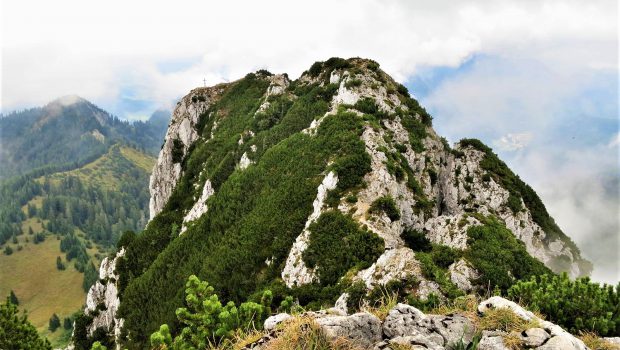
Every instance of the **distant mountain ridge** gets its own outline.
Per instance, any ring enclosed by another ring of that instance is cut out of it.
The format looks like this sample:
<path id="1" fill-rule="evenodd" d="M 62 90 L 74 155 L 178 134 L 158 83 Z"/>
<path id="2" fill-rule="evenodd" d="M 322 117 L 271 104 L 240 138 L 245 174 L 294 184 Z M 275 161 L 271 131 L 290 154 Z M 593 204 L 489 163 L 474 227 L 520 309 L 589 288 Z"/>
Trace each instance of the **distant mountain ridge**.
<path id="1" fill-rule="evenodd" d="M 114 116 L 79 96 L 66 96 L 55 100 L 42 107 L 33 108 L 0 116 L 0 179 L 25 173 L 52 164 L 57 165 L 77 162 L 101 155 L 114 143 L 121 142 L 153 155 L 158 153 L 170 114 L 164 111 L 156 111 L 148 121 L 127 122 Z"/>
<path id="2" fill-rule="evenodd" d="M 0 125 L 0 296 L 4 297 L 12 291 L 21 299 L 21 307 L 29 312 L 29 317 L 40 333 L 48 337 L 54 346 L 66 346 L 71 330 L 65 327 L 52 333 L 48 329 L 48 321 L 54 313 L 70 325 L 73 315 L 82 305 L 86 291 L 99 276 L 96 267 L 103 257 L 114 250 L 119 236 L 126 230 L 141 230 L 148 221 L 148 180 L 170 119 L 170 112 L 157 110 L 147 121 L 128 122 L 119 119 L 79 96 L 64 96 L 43 106 L 1 116 Z"/>

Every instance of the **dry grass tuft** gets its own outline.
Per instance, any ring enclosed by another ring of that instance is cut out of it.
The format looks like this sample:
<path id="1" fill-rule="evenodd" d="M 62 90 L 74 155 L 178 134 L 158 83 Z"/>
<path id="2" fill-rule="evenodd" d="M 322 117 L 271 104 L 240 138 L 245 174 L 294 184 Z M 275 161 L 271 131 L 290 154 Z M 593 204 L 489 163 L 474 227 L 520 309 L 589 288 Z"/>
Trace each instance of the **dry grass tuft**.
<path id="1" fill-rule="evenodd" d="M 540 327 L 540 322 L 535 319 L 528 321 L 522 319 L 510 309 L 506 308 L 499 308 L 497 309 L 489 310 L 481 317 L 479 319 L 476 326 L 481 330 L 497 330 L 507 332 L 515 332 L 519 333 L 527 329 Z"/>
<path id="2" fill-rule="evenodd" d="M 503 337 L 503 342 L 506 347 L 511 350 L 519 350 L 524 348 L 522 339 L 521 338 L 518 333 L 513 332 Z"/>
<path id="3" fill-rule="evenodd" d="M 382 295 L 374 304 L 370 305 L 362 305 L 361 310 L 372 314 L 378 317 L 382 321 L 384 321 L 388 314 L 390 310 L 396 306 L 398 302 L 398 297 L 397 293 L 391 293 L 385 290 L 382 290 Z"/>
<path id="4" fill-rule="evenodd" d="M 473 295 L 466 295 L 468 296 L 459 297 L 453 300 L 446 303 L 443 303 L 435 309 L 431 310 L 430 314 L 437 314 L 444 315 L 453 314 L 457 313 L 464 316 L 473 321 L 477 321 L 479 317 L 478 315 L 477 308 L 481 300 L 477 296 Z"/>
<path id="5" fill-rule="evenodd" d="M 266 344 L 264 350 L 358 350 L 362 350 L 350 342 L 345 339 L 330 340 L 324 333 L 316 322 L 311 317 L 296 317 L 281 324 L 278 331 L 277 337 Z"/>
<path id="6" fill-rule="evenodd" d="M 238 350 L 242 349 L 247 346 L 256 342 L 262 338 L 266 334 L 262 331 L 253 329 L 244 331 L 238 330 L 233 337 L 233 338 L 227 341 L 213 350 Z"/>
<path id="7" fill-rule="evenodd" d="M 585 344 L 589 348 L 593 350 L 620 350 L 620 345 L 614 344 L 606 340 L 601 338 L 596 334 L 592 332 L 581 332 L 579 337 Z"/>

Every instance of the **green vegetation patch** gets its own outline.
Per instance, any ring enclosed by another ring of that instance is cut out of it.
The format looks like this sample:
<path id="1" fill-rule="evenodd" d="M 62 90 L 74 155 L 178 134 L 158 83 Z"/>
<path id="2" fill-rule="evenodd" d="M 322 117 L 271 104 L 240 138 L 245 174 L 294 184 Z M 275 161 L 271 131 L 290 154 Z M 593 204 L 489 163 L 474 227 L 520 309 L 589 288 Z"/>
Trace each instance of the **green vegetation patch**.
<path id="1" fill-rule="evenodd" d="M 415 255 L 416 259 L 420 261 L 423 276 L 429 280 L 434 281 L 438 284 L 441 292 L 450 299 L 453 299 L 464 294 L 450 279 L 450 275 L 447 268 L 459 258 L 462 254 L 462 252 L 443 245 L 435 244 L 431 244 L 431 248 L 430 251 L 417 251 Z"/>
<path id="2" fill-rule="evenodd" d="M 375 214 L 382 212 L 386 214 L 391 221 L 395 221 L 399 220 L 401 216 L 398 208 L 393 198 L 389 196 L 384 196 L 377 199 L 371 203 L 370 207 L 369 212 Z"/>
<path id="3" fill-rule="evenodd" d="M 430 240 L 426 236 L 424 232 L 416 230 L 410 229 L 405 229 L 401 235 L 401 237 L 405 243 L 405 245 L 415 251 L 428 252 L 432 250 L 432 246 Z"/>
<path id="4" fill-rule="evenodd" d="M 414 117 L 408 114 L 403 114 L 401 117 L 401 122 L 404 128 L 408 131 L 409 135 L 409 139 L 412 149 L 416 152 L 420 153 L 424 151 L 424 146 L 422 140 L 427 137 L 426 125 Z"/>
<path id="5" fill-rule="evenodd" d="M 484 218 L 479 216 L 484 225 L 473 226 L 468 229 L 468 248 L 464 254 L 466 258 L 481 275 L 475 284 L 498 288 L 505 292 L 517 280 L 552 272 L 544 264 L 527 253 L 524 243 L 517 239 L 511 231 L 507 229 L 503 223 L 493 217 Z"/>
<path id="6" fill-rule="evenodd" d="M 44 350 L 51 350 L 51 346 L 47 339 L 41 339 L 38 334 L 36 329 L 28 320 L 25 314 L 20 314 L 16 304 L 11 303 L 7 296 L 6 302 L 0 305 L 0 348 L 5 349 L 21 349 Z"/>
<path id="7" fill-rule="evenodd" d="M 591 281 L 587 277 L 571 280 L 565 273 L 561 275 L 551 275 L 533 276 L 528 280 L 519 281 L 508 290 L 508 296 L 524 304 L 530 309 L 537 310 L 575 335 L 580 332 L 594 332 L 600 336 L 620 336 L 620 283 L 615 287 L 611 285 L 600 285 Z"/>
<path id="8" fill-rule="evenodd" d="M 311 234 L 308 247 L 303 253 L 302 258 L 308 267 L 316 269 L 319 279 L 323 285 L 335 284 L 343 274 L 353 267 L 360 270 L 369 267 L 384 251 L 384 241 L 374 233 L 360 228 L 358 224 L 349 216 L 343 214 L 337 210 L 331 210 L 322 214 L 309 228 Z"/>

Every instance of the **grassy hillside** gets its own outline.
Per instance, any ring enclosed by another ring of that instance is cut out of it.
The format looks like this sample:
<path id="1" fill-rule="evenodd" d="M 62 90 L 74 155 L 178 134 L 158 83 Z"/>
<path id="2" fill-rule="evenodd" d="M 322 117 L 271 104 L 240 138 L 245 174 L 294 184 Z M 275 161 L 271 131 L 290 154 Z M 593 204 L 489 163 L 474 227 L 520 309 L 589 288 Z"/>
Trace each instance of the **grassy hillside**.
<path id="1" fill-rule="evenodd" d="M 0 254 L 0 295 L 8 295 L 12 289 L 19 300 L 21 309 L 27 311 L 31 322 L 41 334 L 48 337 L 52 343 L 63 336 L 63 327 L 52 333 L 48 331 L 48 323 L 51 315 L 55 313 L 62 319 L 69 317 L 80 308 L 84 301 L 86 294 L 82 288 L 83 275 L 74 268 L 68 268 L 62 272 L 56 268 L 56 260 L 60 253 L 60 241 L 54 237 L 48 237 L 45 241 L 38 244 L 25 243 L 26 236 L 22 236 L 19 240 L 22 250 L 11 255 Z"/>
<path id="2" fill-rule="evenodd" d="M 57 184 L 63 179 L 70 177 L 77 177 L 84 185 L 100 186 L 103 188 L 111 190 L 119 190 L 126 181 L 132 181 L 132 171 L 136 171 L 142 173 L 150 173 L 155 161 L 153 157 L 135 149 L 121 146 L 117 144 L 111 147 L 109 151 L 101 157 L 92 162 L 74 170 L 54 174 L 49 177 Z M 36 180 L 43 185 L 46 177 L 41 177 Z"/>
<path id="3" fill-rule="evenodd" d="M 0 192 L 8 195 L 0 197 L 0 205 L 4 213 L 14 213 L 5 217 L 5 223 L 15 228 L 0 246 L 0 296 L 5 297 L 13 290 L 20 302 L 20 309 L 26 310 L 32 323 L 42 335 L 47 336 L 54 346 L 65 345 L 70 336 L 70 330 L 65 330 L 62 325 L 63 320 L 80 310 L 85 300 L 87 286 L 97 278 L 97 268 L 102 258 L 114 250 L 117 237 L 126 229 L 140 229 L 145 224 L 148 213 L 148 177 L 156 159 L 134 148 L 115 144 L 104 155 L 76 169 L 48 174 L 25 176 L 14 181 L 0 183 Z M 48 330 L 49 318 L 55 313 L 60 317 L 61 327 L 53 333 Z M 58 256 L 65 269 L 61 270 L 57 265 Z M 61 248 L 62 241 L 65 247 L 63 252 Z"/>

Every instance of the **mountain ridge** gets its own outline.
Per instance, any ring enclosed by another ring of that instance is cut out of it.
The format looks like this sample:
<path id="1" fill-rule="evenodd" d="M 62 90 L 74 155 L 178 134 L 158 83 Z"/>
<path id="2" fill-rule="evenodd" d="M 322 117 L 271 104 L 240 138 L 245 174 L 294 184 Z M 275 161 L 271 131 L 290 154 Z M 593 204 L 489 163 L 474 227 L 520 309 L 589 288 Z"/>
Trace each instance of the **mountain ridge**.
<path id="1" fill-rule="evenodd" d="M 76 162 L 101 155 L 114 143 L 123 142 L 154 155 L 159 151 L 161 137 L 167 124 L 163 122 L 164 115 L 157 117 L 157 110 L 154 114 L 155 118 L 151 121 L 129 123 L 110 114 L 87 100 L 76 95 L 69 95 L 54 100 L 41 107 L 14 112 L 0 116 L 0 158 L 5 165 L 0 170 L 0 179 L 23 174 L 51 164 L 57 165 Z"/>
<path id="2" fill-rule="evenodd" d="M 449 299 L 464 292 L 492 286 L 505 290 L 516 280 L 544 273 L 566 271 L 574 277 L 587 274 L 590 267 L 572 241 L 554 224 L 537 195 L 485 146 L 478 141 L 465 140 L 451 147 L 432 130 L 432 118 L 409 94 L 406 88 L 392 79 L 373 60 L 336 58 L 316 63 L 297 80 L 260 70 L 237 81 L 208 88 L 196 88 L 178 102 L 150 181 L 151 199 L 151 220 L 144 232 L 121 237 L 122 251 L 114 258 L 115 274 L 102 276 L 95 286 L 98 302 L 109 306 L 104 320 L 89 307 L 75 332 L 91 340 L 97 328 L 103 328 L 104 336 L 135 347 L 145 347 L 146 337 L 162 323 L 170 324 L 174 332 L 179 326 L 173 311 L 182 304 L 183 281 L 192 273 L 208 280 L 222 296 L 239 301 L 266 287 L 296 297 L 303 306 L 320 307 L 362 285 L 364 290 L 396 281 L 404 282 L 413 277 L 412 294 L 424 301 L 433 295 Z M 502 258 L 492 262 L 493 253 Z"/>

